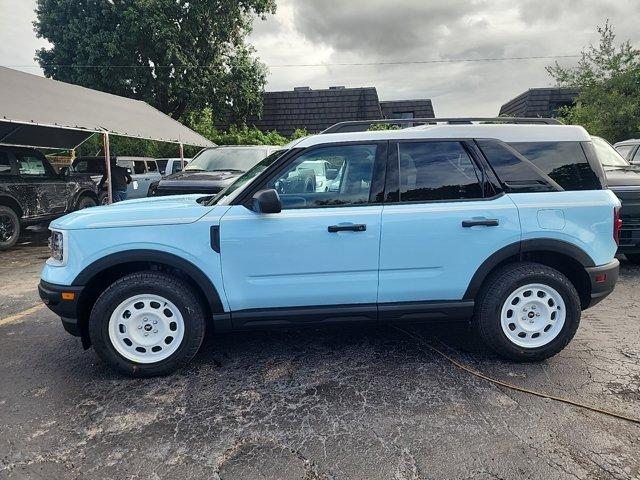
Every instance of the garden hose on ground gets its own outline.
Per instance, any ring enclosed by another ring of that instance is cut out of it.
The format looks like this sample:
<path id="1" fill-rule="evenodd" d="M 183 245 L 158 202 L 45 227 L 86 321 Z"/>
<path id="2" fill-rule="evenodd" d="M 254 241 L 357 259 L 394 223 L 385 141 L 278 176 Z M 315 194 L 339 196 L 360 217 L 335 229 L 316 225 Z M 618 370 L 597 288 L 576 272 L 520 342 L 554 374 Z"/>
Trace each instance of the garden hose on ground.
<path id="1" fill-rule="evenodd" d="M 491 377 L 465 365 L 432 345 L 426 344 L 429 349 L 442 357 L 460 369 L 474 376 L 494 384 L 520 392 L 564 403 L 619 419 L 638 424 L 640 424 L 640 419 L 609 411 L 601 408 L 588 405 L 568 399 L 529 389 L 508 383 Z M 423 342 L 423 338 L 399 327 L 395 326 L 393 327 L 412 338 Z"/>

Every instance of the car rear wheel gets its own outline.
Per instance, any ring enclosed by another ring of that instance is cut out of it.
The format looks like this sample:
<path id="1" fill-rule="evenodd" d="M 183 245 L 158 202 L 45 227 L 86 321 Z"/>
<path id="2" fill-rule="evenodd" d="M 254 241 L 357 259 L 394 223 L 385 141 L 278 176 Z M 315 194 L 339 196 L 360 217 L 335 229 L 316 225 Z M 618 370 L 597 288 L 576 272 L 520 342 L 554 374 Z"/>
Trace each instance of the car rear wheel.
<path id="1" fill-rule="evenodd" d="M 86 195 L 84 195 L 78 201 L 76 210 L 81 210 L 83 209 L 97 206 L 97 205 L 96 201 L 92 198 Z"/>
<path id="2" fill-rule="evenodd" d="M 8 249 L 14 246 L 18 241 L 20 234 L 20 221 L 15 211 L 7 206 L 0 206 L 0 251 Z"/>
<path id="3" fill-rule="evenodd" d="M 116 281 L 103 292 L 94 305 L 89 321 L 89 335 L 98 355 L 113 368 L 128 375 L 148 377 L 168 374 L 189 362 L 198 351 L 205 334 L 205 318 L 202 306 L 189 287 L 182 281 L 172 276 L 158 272 L 144 272 L 128 275 Z"/>
<path id="4" fill-rule="evenodd" d="M 494 273 L 485 283 L 478 299 L 474 321 L 476 329 L 485 343 L 500 355 L 508 359 L 518 361 L 538 361 L 551 357 L 563 349 L 574 336 L 580 322 L 581 306 L 577 291 L 569 279 L 560 272 L 544 265 L 533 263 L 508 264 Z"/>

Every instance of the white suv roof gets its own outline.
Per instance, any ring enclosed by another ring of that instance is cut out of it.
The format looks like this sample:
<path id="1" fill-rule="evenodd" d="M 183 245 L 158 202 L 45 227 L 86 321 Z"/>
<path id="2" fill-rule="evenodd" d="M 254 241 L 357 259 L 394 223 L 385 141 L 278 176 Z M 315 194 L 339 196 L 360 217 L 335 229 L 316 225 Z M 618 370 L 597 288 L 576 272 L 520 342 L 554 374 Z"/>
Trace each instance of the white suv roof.
<path id="1" fill-rule="evenodd" d="M 285 148 L 299 147 L 304 148 L 320 144 L 345 142 L 390 140 L 442 138 L 488 138 L 501 140 L 508 143 L 517 142 L 569 141 L 578 142 L 590 142 L 591 138 L 585 129 L 579 126 L 565 125 L 488 124 L 469 124 L 445 125 L 426 125 L 396 130 L 385 130 L 358 132 L 321 134 L 309 136 L 290 143 Z"/>

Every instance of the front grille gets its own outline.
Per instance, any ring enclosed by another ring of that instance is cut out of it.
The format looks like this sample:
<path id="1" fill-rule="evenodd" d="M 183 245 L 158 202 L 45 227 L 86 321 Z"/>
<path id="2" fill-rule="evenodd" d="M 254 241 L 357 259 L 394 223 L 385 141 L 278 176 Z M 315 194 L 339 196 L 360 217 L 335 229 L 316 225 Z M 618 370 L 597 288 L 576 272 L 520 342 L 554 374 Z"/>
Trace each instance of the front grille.
<path id="1" fill-rule="evenodd" d="M 640 246 L 640 218 L 636 217 L 630 217 L 622 216 L 622 226 L 620 232 L 620 240 L 619 247 L 633 247 Z"/>

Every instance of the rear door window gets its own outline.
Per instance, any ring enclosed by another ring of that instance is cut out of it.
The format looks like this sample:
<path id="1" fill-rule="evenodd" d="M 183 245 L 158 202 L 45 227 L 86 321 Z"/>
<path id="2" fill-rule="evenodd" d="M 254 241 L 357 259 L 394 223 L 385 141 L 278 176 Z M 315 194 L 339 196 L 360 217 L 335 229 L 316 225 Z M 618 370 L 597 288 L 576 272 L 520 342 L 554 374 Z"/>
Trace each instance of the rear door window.
<path id="1" fill-rule="evenodd" d="M 149 172 L 156 172 L 158 169 L 158 167 L 155 161 L 147 161 L 146 164 L 147 164 L 147 168 Z"/>
<path id="2" fill-rule="evenodd" d="M 403 142 L 398 144 L 400 182 L 400 202 L 419 202 L 473 199 L 483 198 L 481 175 L 473 161 L 460 142 L 449 141 L 432 141 L 428 142 Z"/>
<path id="3" fill-rule="evenodd" d="M 587 158 L 580 142 L 524 142 L 511 144 L 514 148 L 557 183 L 565 190 L 598 190 L 602 188 L 600 181 L 588 162 Z"/>

